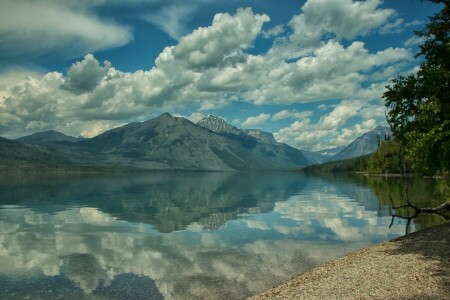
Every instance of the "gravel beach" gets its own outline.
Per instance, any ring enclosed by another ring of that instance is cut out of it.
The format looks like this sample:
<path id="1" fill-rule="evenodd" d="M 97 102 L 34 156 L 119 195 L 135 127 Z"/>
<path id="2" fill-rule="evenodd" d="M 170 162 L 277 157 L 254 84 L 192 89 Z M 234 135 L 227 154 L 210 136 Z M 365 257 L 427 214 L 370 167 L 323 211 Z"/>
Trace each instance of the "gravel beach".
<path id="1" fill-rule="evenodd" d="M 249 299 L 255 300 L 266 299 L 381 299 L 424 299 L 428 300 L 445 299 L 450 299 L 450 222 L 442 225 L 426 229 L 374 246 L 352 253 L 301 274 L 282 284 Z"/>

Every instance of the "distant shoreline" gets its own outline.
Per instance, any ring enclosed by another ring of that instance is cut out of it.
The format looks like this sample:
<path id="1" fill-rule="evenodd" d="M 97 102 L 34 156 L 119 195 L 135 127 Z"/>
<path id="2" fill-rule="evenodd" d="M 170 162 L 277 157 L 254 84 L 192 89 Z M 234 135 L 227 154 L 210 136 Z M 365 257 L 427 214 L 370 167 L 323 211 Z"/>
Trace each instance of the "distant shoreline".
<path id="1" fill-rule="evenodd" d="M 354 252 L 303 273 L 280 285 L 249 298 L 253 300 L 270 299 L 450 299 L 450 221 L 444 224 L 418 231 L 414 233 Z"/>
<path id="2" fill-rule="evenodd" d="M 0 165 L 0 175 L 5 174 L 84 174 L 88 173 L 93 174 L 131 173 L 154 173 L 165 172 L 208 173 L 262 173 L 260 172 L 267 173 L 291 173 L 292 169 L 269 169 L 265 170 L 263 169 L 251 170 L 253 169 L 245 170 L 214 170 L 194 169 L 160 168 L 162 169 L 152 168 L 144 168 L 125 166 L 110 166 L 80 165 L 65 166 L 31 165 Z"/>
<path id="3" fill-rule="evenodd" d="M 104 174 L 127 173 L 145 173 L 168 172 L 207 172 L 205 173 L 214 172 L 231 172 L 229 171 L 214 171 L 210 170 L 180 169 L 156 169 L 134 168 L 130 167 L 98 166 L 19 166 L 0 166 L 0 175 L 3 174 Z"/>
<path id="4" fill-rule="evenodd" d="M 144 173 L 167 172 L 229 172 L 233 173 L 264 172 L 289 172 L 298 173 L 299 169 L 288 169 L 252 170 L 212 170 L 190 169 L 177 169 L 163 168 L 159 169 L 143 168 L 127 166 L 116 166 L 76 165 L 0 165 L 0 175 L 7 174 L 99 174 L 122 173 Z M 368 177 L 392 177 L 396 178 L 400 177 L 411 178 L 415 178 L 414 174 L 381 173 L 359 172 L 302 172 L 300 169 L 300 172 L 308 175 L 343 174 L 355 174 Z M 450 179 L 449 177 L 441 176 L 423 176 L 422 179 Z"/>
<path id="5" fill-rule="evenodd" d="M 362 175 L 369 177 L 397 177 L 414 178 L 416 177 L 415 174 L 410 173 L 406 174 L 396 173 L 380 173 L 360 172 L 355 172 L 355 174 L 359 174 Z M 449 179 L 449 177 L 434 175 L 436 176 L 424 176 L 418 178 L 429 179 Z"/>

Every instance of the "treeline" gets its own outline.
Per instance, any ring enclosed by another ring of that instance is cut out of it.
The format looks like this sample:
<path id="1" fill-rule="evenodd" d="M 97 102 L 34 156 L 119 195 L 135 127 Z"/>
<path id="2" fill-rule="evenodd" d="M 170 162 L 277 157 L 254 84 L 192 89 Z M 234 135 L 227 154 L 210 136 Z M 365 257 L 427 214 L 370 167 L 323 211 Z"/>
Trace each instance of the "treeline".
<path id="1" fill-rule="evenodd" d="M 28 173 L 37 174 L 59 174 L 82 173 L 106 173 L 125 172 L 123 171 L 132 172 L 142 172 L 142 169 L 136 169 L 130 168 L 93 166 L 73 165 L 54 165 L 32 164 L 16 164 L 12 165 L 4 164 L 6 165 L 0 164 L 0 174 L 24 174 Z"/>
<path id="2" fill-rule="evenodd" d="M 370 155 L 366 155 L 358 157 L 344 160 L 328 162 L 318 165 L 312 165 L 301 169 L 301 173 L 302 172 L 310 174 L 327 173 L 349 173 L 364 172 L 368 172 L 369 168 L 368 161 L 369 163 Z"/>

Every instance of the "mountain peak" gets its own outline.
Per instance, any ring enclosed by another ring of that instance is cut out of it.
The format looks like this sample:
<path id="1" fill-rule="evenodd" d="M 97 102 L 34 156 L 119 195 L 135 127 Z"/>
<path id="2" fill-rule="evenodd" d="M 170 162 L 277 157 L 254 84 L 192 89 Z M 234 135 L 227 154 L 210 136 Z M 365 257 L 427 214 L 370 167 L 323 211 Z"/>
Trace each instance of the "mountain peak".
<path id="1" fill-rule="evenodd" d="M 155 118 L 173 118 L 175 117 L 170 114 L 171 113 L 166 112 L 157 117 Z"/>
<path id="2" fill-rule="evenodd" d="M 167 112 L 164 113 L 156 117 L 145 122 L 143 123 L 150 123 L 152 124 L 156 122 L 156 123 L 171 124 L 187 122 L 189 122 L 188 120 L 182 117 L 176 117 L 173 115 Z"/>
<path id="3" fill-rule="evenodd" d="M 77 142 L 85 139 L 83 138 L 78 138 L 71 136 L 66 135 L 60 132 L 53 130 L 49 130 L 47 131 L 37 132 L 30 135 L 19 138 L 15 140 L 18 141 L 26 143 L 36 143 L 36 144 L 40 143 L 63 142 Z"/>
<path id="4" fill-rule="evenodd" d="M 244 129 L 246 130 L 242 130 L 247 134 L 267 143 L 274 144 L 278 144 L 278 143 L 275 139 L 272 133 L 264 131 L 260 129 Z"/>
<path id="5" fill-rule="evenodd" d="M 392 133 L 389 127 L 379 125 L 371 131 L 365 133 L 356 139 L 350 144 L 341 151 L 334 156 L 333 155 L 333 160 L 339 160 L 351 158 L 360 156 L 372 153 L 376 151 L 378 147 L 379 143 L 379 138 L 384 138 Z"/>
<path id="6" fill-rule="evenodd" d="M 210 114 L 208 114 L 207 117 L 203 118 L 205 119 L 212 120 L 216 120 L 220 121 L 225 122 L 224 119 L 221 118 L 217 116 Z"/>
<path id="7" fill-rule="evenodd" d="M 371 133 L 369 132 L 381 133 L 379 132 L 385 133 L 389 133 L 391 131 L 390 127 L 381 125 L 379 125 L 376 127 L 371 131 L 368 132 Z"/>
<path id="8" fill-rule="evenodd" d="M 198 121 L 197 125 L 201 126 L 210 130 L 214 131 L 218 133 L 222 132 L 235 134 L 240 135 L 244 134 L 243 132 L 236 127 L 233 126 L 229 124 L 224 120 L 223 119 L 213 115 L 209 115 L 199 121 Z"/>

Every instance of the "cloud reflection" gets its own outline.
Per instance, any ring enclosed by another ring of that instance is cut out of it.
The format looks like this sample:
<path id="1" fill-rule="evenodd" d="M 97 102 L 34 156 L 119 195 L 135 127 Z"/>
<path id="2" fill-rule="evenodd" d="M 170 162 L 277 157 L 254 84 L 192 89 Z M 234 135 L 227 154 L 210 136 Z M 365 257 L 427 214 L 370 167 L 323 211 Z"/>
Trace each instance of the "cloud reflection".
<path id="1" fill-rule="evenodd" d="M 206 177 L 173 180 L 159 179 L 156 184 L 145 180 L 118 181 L 110 179 L 110 186 L 102 181 L 83 190 L 85 194 L 69 193 L 60 186 L 51 188 L 59 198 L 52 203 L 50 196 L 44 199 L 47 210 L 23 196 L 19 206 L 2 206 L 0 210 L 0 276 L 25 275 L 32 271 L 43 275 L 67 278 L 86 293 L 94 295 L 99 289 L 111 287 L 117 277 L 129 274 L 146 277 L 152 280 L 161 294 L 167 299 L 239 299 L 265 289 L 326 261 L 377 241 L 402 234 L 403 226 L 398 224 L 388 231 L 389 220 L 377 217 L 376 212 L 366 210 L 364 202 L 371 192 L 367 188 L 327 181 L 308 180 L 302 177 L 271 177 L 257 177 L 250 181 L 234 176 L 218 177 L 210 176 L 208 188 L 203 188 Z M 179 229 L 166 234 L 162 229 L 163 206 L 180 213 L 172 215 L 171 224 L 184 224 Z M 180 202 L 183 191 L 202 186 L 201 191 L 193 191 L 193 202 Z M 110 205 L 103 203 L 110 195 L 119 195 L 115 202 Z M 83 202 L 66 199 L 89 195 Z M 133 216 L 139 215 L 150 222 L 139 222 Z M 32 208 L 25 207 L 24 203 L 33 203 Z M 181 216 L 183 221 L 177 221 L 174 216 Z M 148 207 L 156 207 L 156 214 Z M 78 191 L 80 184 L 71 188 Z M 153 203 L 160 198 L 162 203 Z M 182 210 L 187 206 L 187 214 Z M 163 186 L 159 191 L 156 186 Z"/>

